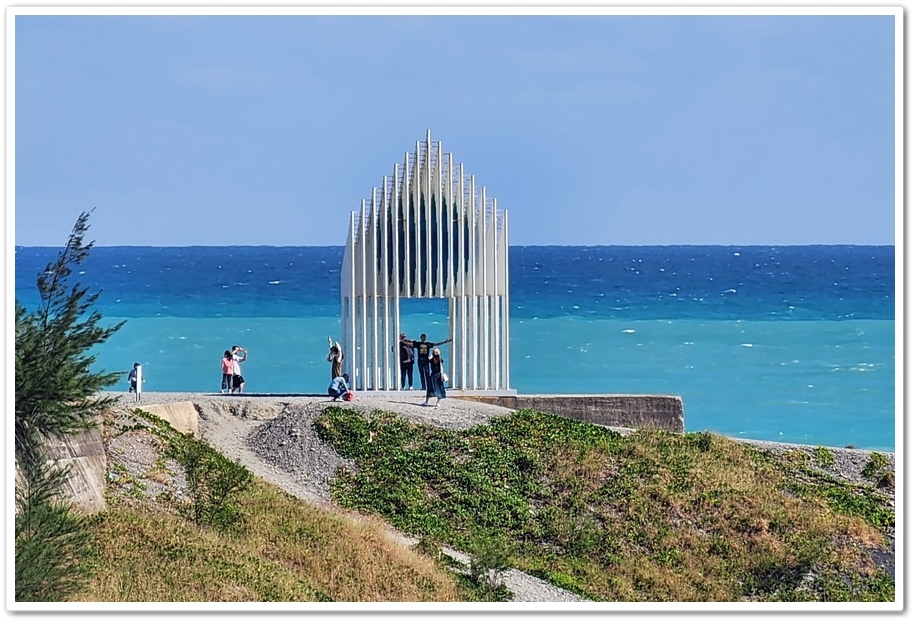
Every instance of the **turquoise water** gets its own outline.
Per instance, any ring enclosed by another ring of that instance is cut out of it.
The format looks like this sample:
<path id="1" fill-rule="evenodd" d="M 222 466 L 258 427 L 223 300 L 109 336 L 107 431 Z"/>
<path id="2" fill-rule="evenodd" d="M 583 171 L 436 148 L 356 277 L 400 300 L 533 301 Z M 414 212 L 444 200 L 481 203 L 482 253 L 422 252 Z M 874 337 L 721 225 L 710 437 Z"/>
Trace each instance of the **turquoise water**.
<path id="1" fill-rule="evenodd" d="M 637 393 L 677 395 L 683 397 L 686 429 L 757 439 L 894 451 L 902 405 L 897 402 L 895 314 L 897 252 L 890 246 L 803 246 L 793 247 L 687 246 L 683 247 L 509 247 L 510 385 L 521 393 Z M 147 391 L 218 392 L 221 354 L 234 343 L 248 347 L 250 358 L 244 365 L 246 391 L 256 393 L 325 393 L 328 379 L 327 336 L 340 336 L 340 275 L 343 247 L 109 247 L 95 248 L 73 278 L 101 295 L 96 304 L 106 323 L 126 319 L 127 324 L 96 352 L 100 369 L 125 372 L 119 387 L 126 388 L 126 372 L 135 360 L 143 364 Z M 434 342 L 446 338 L 448 327 L 446 300 L 401 300 L 402 328 L 413 337 L 425 332 Z M 16 247 L 16 299 L 30 309 L 37 305 L 36 276 L 59 250 L 45 247 Z"/>
<path id="2" fill-rule="evenodd" d="M 684 401 L 686 430 L 708 430 L 735 437 L 882 450 L 894 450 L 894 322 L 885 320 L 831 321 L 586 320 L 573 317 L 513 321 L 510 330 L 511 385 L 521 393 L 639 393 L 680 395 Z M 220 354 L 230 344 L 241 344 L 249 348 L 249 360 L 243 365 L 248 393 L 324 393 L 327 383 L 327 336 L 339 334 L 340 318 L 131 318 L 99 353 L 99 365 L 107 370 L 126 370 L 134 359 L 144 363 L 147 391 L 218 391 Z M 403 316 L 404 324 L 428 333 L 433 340 L 447 332 L 448 318 L 420 314 Z"/>
<path id="3" fill-rule="evenodd" d="M 522 321 L 513 327 L 512 373 L 525 381 L 516 384 L 520 391 L 535 391 L 539 387 L 551 387 L 548 391 L 671 394 L 683 396 L 687 431 L 709 430 L 737 437 L 823 445 L 892 450 L 894 446 L 894 322 L 885 320 L 784 322 L 778 321 L 705 321 L 683 320 L 577 322 L 574 318 L 545 321 Z M 554 366 L 564 369 L 556 374 L 541 359 L 550 352 Z"/>

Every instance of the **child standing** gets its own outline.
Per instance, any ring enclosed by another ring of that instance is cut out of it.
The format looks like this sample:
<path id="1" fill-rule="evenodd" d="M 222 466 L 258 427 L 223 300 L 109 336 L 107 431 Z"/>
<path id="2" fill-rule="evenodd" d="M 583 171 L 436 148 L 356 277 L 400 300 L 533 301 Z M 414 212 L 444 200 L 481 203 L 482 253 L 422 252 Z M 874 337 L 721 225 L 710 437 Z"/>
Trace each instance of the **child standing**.
<path id="1" fill-rule="evenodd" d="M 233 385 L 233 358 L 231 350 L 225 350 L 221 363 L 222 379 L 220 393 L 232 393 Z"/>

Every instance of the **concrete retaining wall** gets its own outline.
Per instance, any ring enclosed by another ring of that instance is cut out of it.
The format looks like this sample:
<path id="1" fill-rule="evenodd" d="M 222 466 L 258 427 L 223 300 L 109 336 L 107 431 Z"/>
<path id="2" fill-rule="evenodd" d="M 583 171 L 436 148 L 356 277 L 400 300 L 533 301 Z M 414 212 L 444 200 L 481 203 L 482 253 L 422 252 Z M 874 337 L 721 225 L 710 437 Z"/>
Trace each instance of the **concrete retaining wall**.
<path id="1" fill-rule="evenodd" d="M 64 486 L 63 497 L 79 511 L 90 513 L 98 512 L 105 508 L 105 491 L 107 468 L 107 459 L 103 442 L 101 429 L 97 428 L 62 439 L 49 439 L 46 446 L 48 458 L 61 467 L 70 467 L 71 473 Z"/>
<path id="2" fill-rule="evenodd" d="M 157 416 L 170 423 L 173 428 L 182 433 L 198 434 L 198 413 L 193 403 L 189 401 L 147 405 L 141 405 L 137 408 Z"/>
<path id="3" fill-rule="evenodd" d="M 62 496 L 78 510 L 87 513 L 99 512 L 105 508 L 105 493 L 107 470 L 107 459 L 103 442 L 101 427 L 96 428 L 64 439 L 52 439 L 48 441 L 47 449 L 48 457 L 60 467 L 69 467 L 71 471 Z M 198 434 L 198 413 L 193 403 L 188 401 L 153 405 L 136 405 L 142 410 L 157 416 L 168 422 L 179 432 Z"/>
<path id="4" fill-rule="evenodd" d="M 551 413 L 595 424 L 615 427 L 653 429 L 684 433 L 684 412 L 682 399 L 678 396 L 654 395 L 610 395 L 584 394 L 578 395 L 528 394 L 513 396 L 461 396 L 466 400 L 473 400 L 495 404 L 513 409 L 531 409 L 544 413 Z"/>

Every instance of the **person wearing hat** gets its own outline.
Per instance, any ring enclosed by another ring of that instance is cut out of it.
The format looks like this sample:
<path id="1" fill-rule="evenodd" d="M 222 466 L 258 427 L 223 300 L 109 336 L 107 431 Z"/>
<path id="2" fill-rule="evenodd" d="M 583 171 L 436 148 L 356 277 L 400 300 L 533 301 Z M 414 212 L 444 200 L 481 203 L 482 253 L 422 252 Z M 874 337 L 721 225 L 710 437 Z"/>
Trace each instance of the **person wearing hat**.
<path id="1" fill-rule="evenodd" d="M 401 390 L 413 389 L 414 353 L 414 341 L 408 340 L 406 334 L 402 332 L 399 337 L 399 357 L 401 376 Z"/>
<path id="2" fill-rule="evenodd" d="M 342 371 L 342 364 L 344 357 L 340 344 L 328 336 L 329 352 L 327 357 L 327 361 L 331 362 L 331 378 L 334 379 L 341 377 Z"/>
<path id="3" fill-rule="evenodd" d="M 332 397 L 334 401 L 339 401 L 346 395 L 349 390 L 349 375 L 346 373 L 333 379 L 328 389 L 328 395 Z"/>

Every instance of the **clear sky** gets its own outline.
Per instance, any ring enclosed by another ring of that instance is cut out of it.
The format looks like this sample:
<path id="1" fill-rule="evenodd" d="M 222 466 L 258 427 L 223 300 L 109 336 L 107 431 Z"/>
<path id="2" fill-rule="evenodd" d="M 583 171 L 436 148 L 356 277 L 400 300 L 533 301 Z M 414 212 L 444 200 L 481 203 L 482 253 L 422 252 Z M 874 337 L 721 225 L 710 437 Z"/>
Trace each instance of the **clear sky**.
<path id="1" fill-rule="evenodd" d="M 509 212 L 511 245 L 778 244 L 895 244 L 895 56 L 893 15 L 416 15 L 183 16 L 21 15 L 15 17 L 15 245 L 62 246 L 79 212 L 94 208 L 89 235 L 100 245 L 344 245 L 349 216 L 427 131 Z"/>

